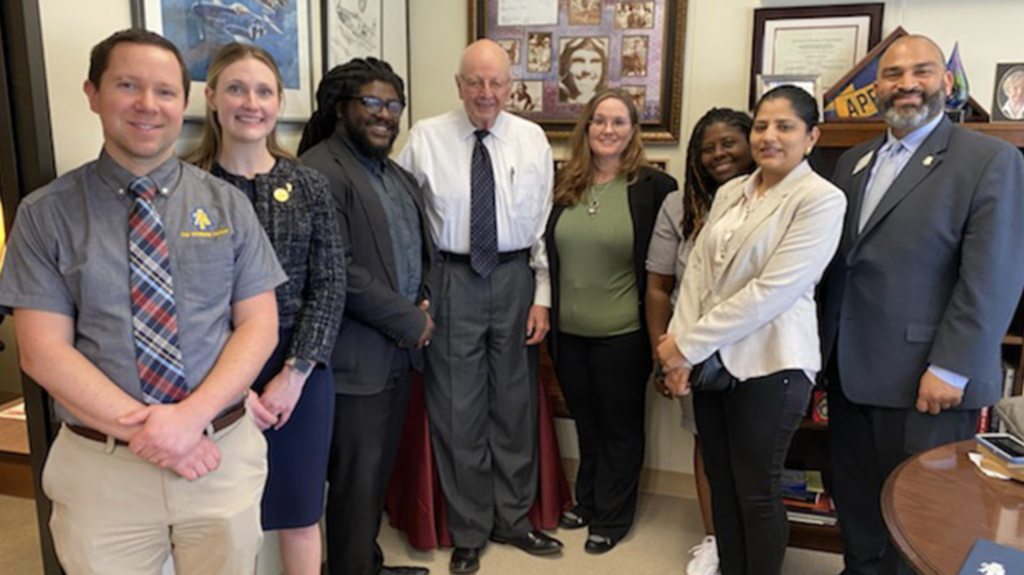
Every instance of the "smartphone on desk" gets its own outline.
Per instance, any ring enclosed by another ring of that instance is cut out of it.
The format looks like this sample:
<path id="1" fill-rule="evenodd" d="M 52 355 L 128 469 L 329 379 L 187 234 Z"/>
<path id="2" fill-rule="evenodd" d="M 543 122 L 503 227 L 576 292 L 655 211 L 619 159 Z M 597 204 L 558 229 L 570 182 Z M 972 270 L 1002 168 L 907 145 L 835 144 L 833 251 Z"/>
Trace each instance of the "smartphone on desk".
<path id="1" fill-rule="evenodd" d="M 975 436 L 977 442 L 989 451 L 1001 459 L 1010 467 L 1024 467 L 1024 443 L 1012 435 L 1007 433 L 980 433 Z"/>

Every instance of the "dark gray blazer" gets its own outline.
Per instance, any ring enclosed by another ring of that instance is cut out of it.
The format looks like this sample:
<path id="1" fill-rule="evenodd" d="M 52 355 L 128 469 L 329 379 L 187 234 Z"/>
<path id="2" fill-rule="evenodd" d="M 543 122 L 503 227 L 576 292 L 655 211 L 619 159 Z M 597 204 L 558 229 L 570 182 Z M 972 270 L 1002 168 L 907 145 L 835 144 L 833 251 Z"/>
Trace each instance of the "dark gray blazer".
<path id="1" fill-rule="evenodd" d="M 371 395 L 383 391 L 396 353 L 402 348 L 412 348 L 423 331 L 426 319 L 423 312 L 399 293 L 392 244 L 385 212 L 362 166 L 339 136 L 335 134 L 308 150 L 301 157 L 303 163 L 320 171 L 327 177 L 334 195 L 345 253 L 348 277 L 345 312 L 332 357 L 336 392 L 354 395 Z M 389 159 L 390 166 L 397 170 L 406 182 L 406 187 L 419 211 L 422 242 L 423 272 L 418 301 L 429 298 L 426 279 L 430 276 L 434 250 L 424 209 L 422 191 L 411 175 Z M 413 367 L 422 369 L 423 355 L 421 350 L 409 349 Z"/>
<path id="2" fill-rule="evenodd" d="M 973 409 L 994 403 L 1001 395 L 1001 344 L 1024 287 L 1024 158 L 1019 150 L 999 140 L 956 126 L 944 118 L 920 147 L 883 198 L 860 235 L 856 232 L 862 201 L 870 171 L 884 136 L 847 151 L 839 160 L 832 180 L 847 194 L 849 207 L 839 250 L 823 282 L 822 339 L 825 362 L 836 352 L 840 379 L 845 396 L 860 404 L 909 409 L 915 405 L 920 378 L 930 363 L 971 378 L 960 408 Z"/>

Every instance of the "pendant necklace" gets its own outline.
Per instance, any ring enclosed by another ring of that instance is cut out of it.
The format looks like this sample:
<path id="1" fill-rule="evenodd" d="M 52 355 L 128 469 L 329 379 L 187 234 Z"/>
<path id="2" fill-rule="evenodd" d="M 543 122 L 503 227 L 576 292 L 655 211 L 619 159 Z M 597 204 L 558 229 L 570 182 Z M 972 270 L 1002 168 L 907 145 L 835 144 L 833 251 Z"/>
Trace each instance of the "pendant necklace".
<path id="1" fill-rule="evenodd" d="M 610 185 L 614 180 L 605 183 L 592 185 L 588 190 L 589 199 L 587 203 L 587 212 L 589 216 L 593 217 L 598 214 L 600 207 L 600 199 L 611 186 Z M 596 194 L 595 189 L 599 187 L 601 188 Z"/>

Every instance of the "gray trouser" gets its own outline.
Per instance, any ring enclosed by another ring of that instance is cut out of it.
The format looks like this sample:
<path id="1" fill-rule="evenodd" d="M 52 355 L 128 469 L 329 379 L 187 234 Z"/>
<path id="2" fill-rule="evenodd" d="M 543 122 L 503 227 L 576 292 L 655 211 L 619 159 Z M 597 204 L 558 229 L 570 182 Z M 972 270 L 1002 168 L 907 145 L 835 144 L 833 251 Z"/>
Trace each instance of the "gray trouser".
<path id="1" fill-rule="evenodd" d="M 486 279 L 475 274 L 466 262 L 447 259 L 442 263 L 440 292 L 436 297 L 436 331 L 427 350 L 426 397 L 432 440 L 441 483 L 446 496 L 450 530 L 456 547 L 482 547 L 492 532 L 502 536 L 519 536 L 531 529 L 527 514 L 535 498 L 538 475 L 537 446 L 537 385 L 530 375 L 525 342 L 528 311 L 533 301 L 534 279 L 525 254 L 499 265 Z"/>

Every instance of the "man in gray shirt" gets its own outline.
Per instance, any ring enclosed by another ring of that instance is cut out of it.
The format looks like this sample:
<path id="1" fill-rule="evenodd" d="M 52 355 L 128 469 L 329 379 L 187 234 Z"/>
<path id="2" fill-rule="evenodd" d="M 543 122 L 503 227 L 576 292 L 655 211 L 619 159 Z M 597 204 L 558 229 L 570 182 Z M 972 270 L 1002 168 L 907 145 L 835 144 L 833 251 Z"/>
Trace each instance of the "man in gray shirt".
<path id="1" fill-rule="evenodd" d="M 277 343 L 277 315 L 273 289 L 286 279 L 248 201 L 238 190 L 173 157 L 188 97 L 189 77 L 181 57 L 172 44 L 152 32 L 131 29 L 114 34 L 93 48 L 85 91 L 103 126 L 104 146 L 99 159 L 69 173 L 27 197 L 19 208 L 0 282 L 0 306 L 14 317 L 23 370 L 53 395 L 63 426 L 48 455 L 42 487 L 54 504 L 50 525 L 58 557 L 66 573 L 158 574 L 172 551 L 178 573 L 250 575 L 261 541 L 259 505 L 266 473 L 265 439 L 241 406 L 242 397 Z"/>

